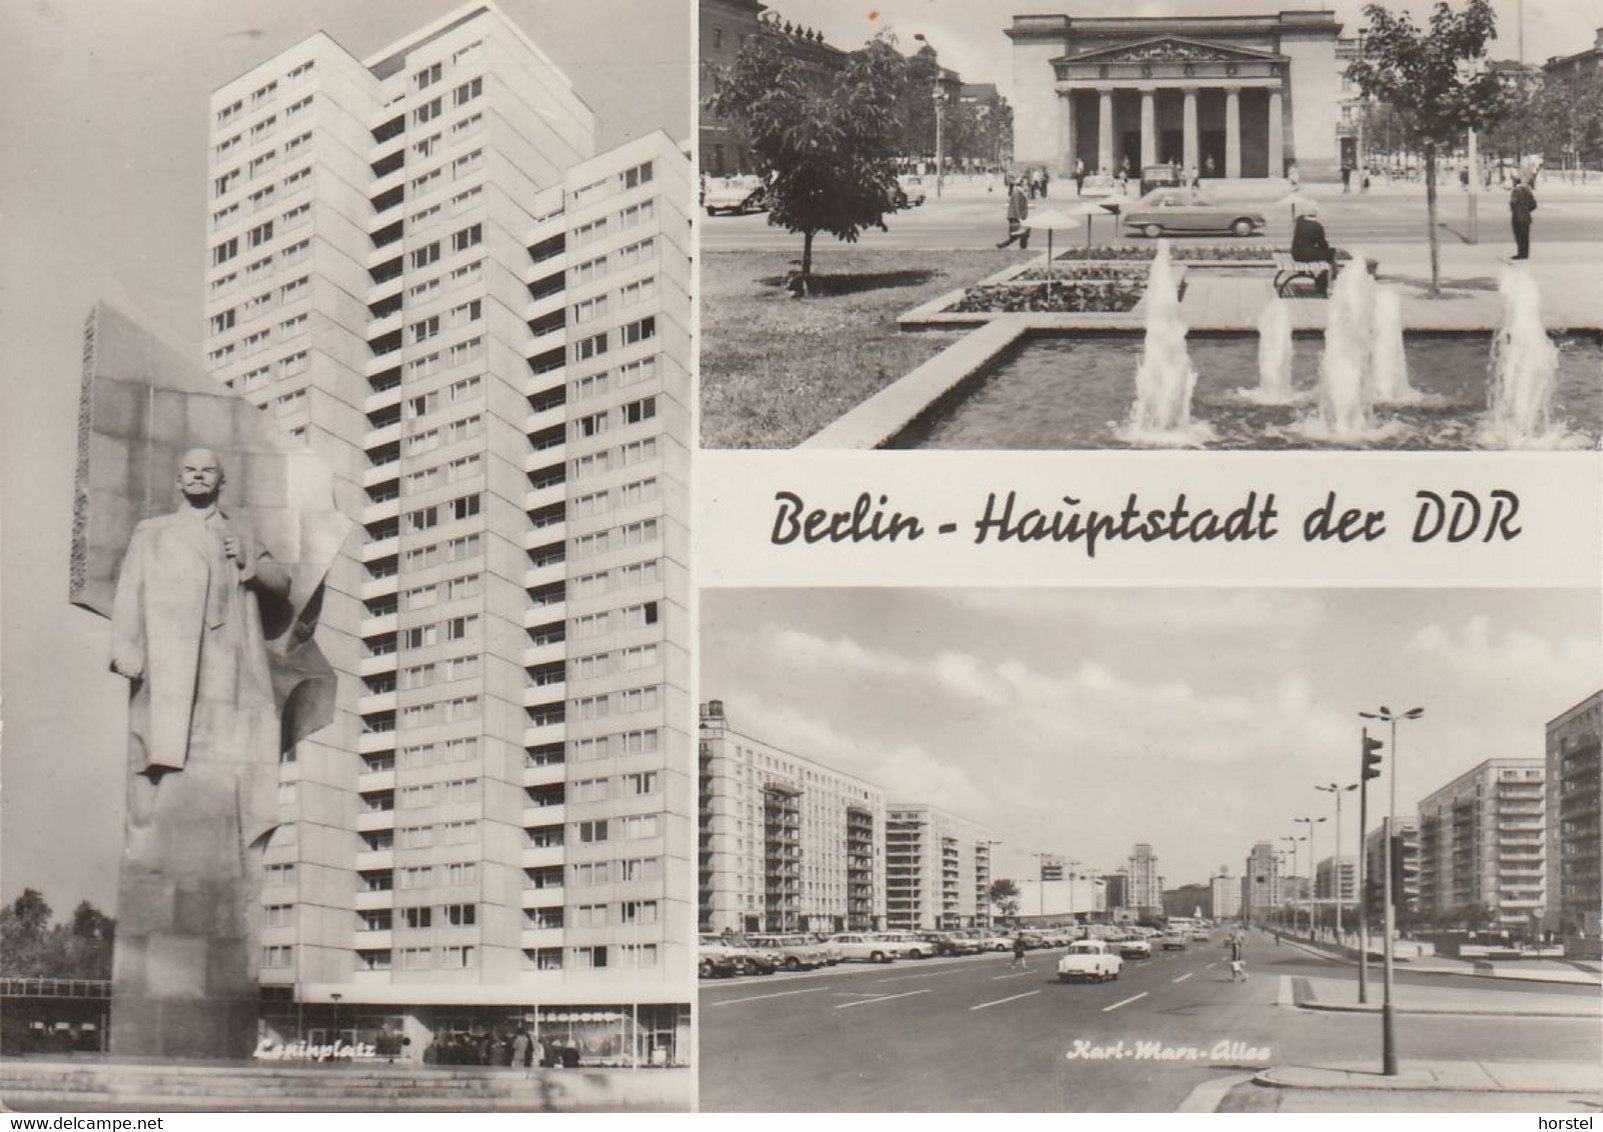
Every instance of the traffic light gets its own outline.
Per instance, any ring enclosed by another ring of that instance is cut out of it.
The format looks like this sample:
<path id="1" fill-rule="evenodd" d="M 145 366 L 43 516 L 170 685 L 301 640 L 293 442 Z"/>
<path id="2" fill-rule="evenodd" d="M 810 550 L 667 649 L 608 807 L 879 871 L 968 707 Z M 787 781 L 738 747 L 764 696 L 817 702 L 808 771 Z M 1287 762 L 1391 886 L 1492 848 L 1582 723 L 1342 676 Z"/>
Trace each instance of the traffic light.
<path id="1" fill-rule="evenodd" d="M 1380 777 L 1382 757 L 1380 753 L 1384 746 L 1382 740 L 1369 738 L 1365 729 L 1362 741 L 1361 779 L 1365 781 Z"/>

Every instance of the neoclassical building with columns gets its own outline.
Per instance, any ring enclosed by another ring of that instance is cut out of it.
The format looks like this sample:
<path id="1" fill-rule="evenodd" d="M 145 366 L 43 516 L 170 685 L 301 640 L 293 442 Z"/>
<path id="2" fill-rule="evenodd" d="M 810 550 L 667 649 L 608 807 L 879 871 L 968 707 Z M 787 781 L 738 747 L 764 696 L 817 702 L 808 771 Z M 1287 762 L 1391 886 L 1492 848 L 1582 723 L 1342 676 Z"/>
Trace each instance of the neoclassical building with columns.
<path id="1" fill-rule="evenodd" d="M 1088 170 L 1117 170 L 1127 157 L 1132 171 L 1150 163 L 1174 161 L 1214 176 L 1234 178 L 1280 177 L 1294 161 L 1305 179 L 1335 178 L 1341 162 L 1337 128 L 1342 68 L 1337 59 L 1338 22 L 1329 11 L 1289 11 L 1265 15 L 1172 17 L 1016 15 L 1006 33 L 1013 42 L 1016 162 L 1067 173 L 1079 158 Z"/>

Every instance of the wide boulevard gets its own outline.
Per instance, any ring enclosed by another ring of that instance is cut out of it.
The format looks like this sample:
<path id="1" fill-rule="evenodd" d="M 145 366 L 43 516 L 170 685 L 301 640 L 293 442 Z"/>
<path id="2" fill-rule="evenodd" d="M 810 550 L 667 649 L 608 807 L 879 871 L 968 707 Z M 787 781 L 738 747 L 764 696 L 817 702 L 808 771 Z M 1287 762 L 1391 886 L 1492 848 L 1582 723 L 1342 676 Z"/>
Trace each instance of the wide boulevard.
<path id="1" fill-rule="evenodd" d="M 1054 976 L 1058 952 L 1030 951 L 1027 970 L 1013 970 L 1006 954 L 876 965 L 847 964 L 803 974 L 703 983 L 701 995 L 701 1107 L 707 1111 L 1173 1111 L 1199 1087 L 1216 1081 L 1220 1100 L 1231 1082 L 1266 1066 L 1380 1062 L 1379 1016 L 1298 1009 L 1295 1001 L 1307 999 L 1305 979 L 1339 979 L 1355 1002 L 1356 970 L 1253 932 L 1248 947 L 1249 980 L 1232 984 L 1218 933 L 1213 942 L 1126 963 L 1119 980 L 1097 984 L 1060 984 Z M 1517 1017 L 1518 1003 L 1557 994 L 1596 1001 L 1597 987 L 1548 985 L 1454 976 L 1399 974 L 1399 983 L 1497 994 L 1515 1015 L 1400 1015 L 1399 1040 L 1403 1060 L 1486 1058 L 1598 1064 L 1603 1054 L 1598 1018 Z M 1366 1103 L 1406 1107 L 1401 1097 Z M 1380 999 L 1378 971 L 1370 1000 Z"/>

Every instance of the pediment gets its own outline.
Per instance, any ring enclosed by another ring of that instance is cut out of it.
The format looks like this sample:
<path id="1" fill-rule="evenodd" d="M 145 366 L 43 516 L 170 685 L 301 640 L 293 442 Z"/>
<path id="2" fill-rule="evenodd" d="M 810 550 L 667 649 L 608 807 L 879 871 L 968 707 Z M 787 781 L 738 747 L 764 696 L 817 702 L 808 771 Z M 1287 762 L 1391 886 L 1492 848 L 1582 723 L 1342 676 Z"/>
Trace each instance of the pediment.
<path id="1" fill-rule="evenodd" d="M 1057 64 L 1158 63 L 1221 63 L 1283 61 L 1284 57 L 1270 52 L 1174 36 L 1163 36 L 1096 49 L 1079 54 L 1060 57 L 1052 61 Z"/>

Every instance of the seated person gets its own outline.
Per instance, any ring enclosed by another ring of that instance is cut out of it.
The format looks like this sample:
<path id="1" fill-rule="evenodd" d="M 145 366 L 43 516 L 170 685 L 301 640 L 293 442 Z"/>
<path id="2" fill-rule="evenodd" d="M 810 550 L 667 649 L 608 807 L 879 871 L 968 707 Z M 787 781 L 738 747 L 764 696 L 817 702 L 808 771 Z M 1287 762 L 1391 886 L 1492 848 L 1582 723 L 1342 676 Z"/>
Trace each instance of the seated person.
<path id="1" fill-rule="evenodd" d="M 1315 279 L 1316 295 L 1327 296 L 1330 281 L 1335 271 L 1337 250 L 1328 243 L 1324 229 L 1318 218 L 1319 213 L 1317 207 L 1310 207 L 1296 219 L 1291 249 L 1293 259 L 1301 263 L 1324 260 L 1330 264 L 1330 270 L 1317 275 Z"/>

